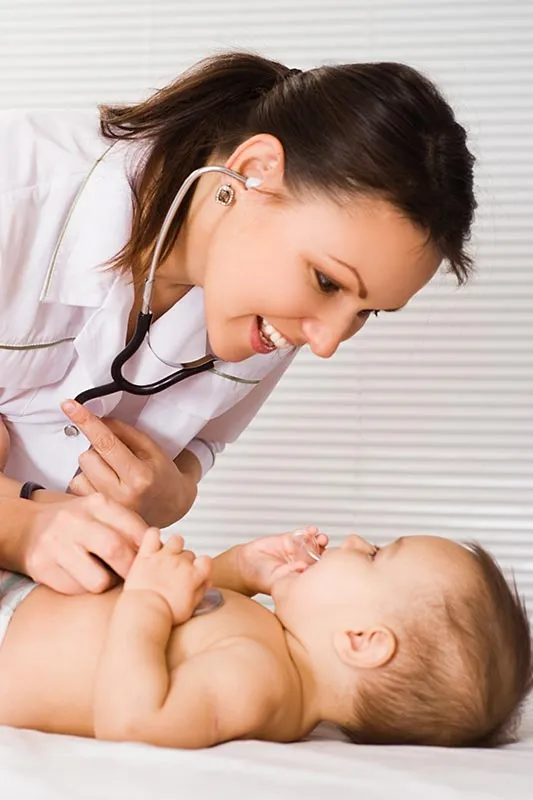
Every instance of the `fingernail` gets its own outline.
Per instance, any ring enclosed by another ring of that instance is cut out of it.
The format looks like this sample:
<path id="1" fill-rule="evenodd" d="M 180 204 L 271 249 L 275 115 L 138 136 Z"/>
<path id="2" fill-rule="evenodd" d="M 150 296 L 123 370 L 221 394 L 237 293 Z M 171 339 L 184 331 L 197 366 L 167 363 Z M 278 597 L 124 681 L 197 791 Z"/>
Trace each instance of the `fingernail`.
<path id="1" fill-rule="evenodd" d="M 70 414 L 75 413 L 76 409 L 77 409 L 77 405 L 73 400 L 67 399 L 61 403 L 61 407 L 63 411 L 67 414 Z"/>

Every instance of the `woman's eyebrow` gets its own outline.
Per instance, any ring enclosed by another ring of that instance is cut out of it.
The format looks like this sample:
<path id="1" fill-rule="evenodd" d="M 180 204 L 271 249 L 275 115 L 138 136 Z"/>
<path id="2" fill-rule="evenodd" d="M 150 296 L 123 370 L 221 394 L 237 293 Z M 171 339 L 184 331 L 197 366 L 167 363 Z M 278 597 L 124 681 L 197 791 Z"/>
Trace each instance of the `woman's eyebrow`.
<path id="1" fill-rule="evenodd" d="M 338 263 L 342 266 L 350 270 L 355 276 L 358 282 L 358 295 L 360 299 L 366 299 L 368 296 L 368 291 L 356 267 L 347 263 L 333 255 L 328 254 L 328 258 Z M 390 309 L 382 309 L 386 313 L 393 313 L 399 311 L 405 307 L 408 304 L 406 303 L 398 307 Z"/>
<path id="2" fill-rule="evenodd" d="M 366 299 L 368 295 L 367 289 L 358 271 L 355 267 L 332 255 L 328 254 L 328 258 L 338 263 L 342 266 L 350 270 L 355 276 L 359 284 L 358 289 L 358 295 L 360 299 Z"/>

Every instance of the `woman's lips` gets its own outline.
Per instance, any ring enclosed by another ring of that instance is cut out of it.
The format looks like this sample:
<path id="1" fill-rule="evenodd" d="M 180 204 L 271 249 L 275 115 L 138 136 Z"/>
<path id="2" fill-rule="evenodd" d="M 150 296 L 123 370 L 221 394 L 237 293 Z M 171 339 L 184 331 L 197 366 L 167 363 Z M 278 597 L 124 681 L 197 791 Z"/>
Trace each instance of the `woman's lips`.
<path id="1" fill-rule="evenodd" d="M 256 354 L 267 354 L 272 352 L 278 348 L 273 344 L 267 345 L 261 336 L 259 330 L 260 318 L 255 316 L 252 326 L 251 339 L 252 348 Z"/>
<path id="2" fill-rule="evenodd" d="M 265 318 L 256 315 L 252 328 L 252 346 L 255 352 L 265 354 L 278 350 L 290 349 L 295 347 L 294 343 L 288 339 L 274 326 Z"/>

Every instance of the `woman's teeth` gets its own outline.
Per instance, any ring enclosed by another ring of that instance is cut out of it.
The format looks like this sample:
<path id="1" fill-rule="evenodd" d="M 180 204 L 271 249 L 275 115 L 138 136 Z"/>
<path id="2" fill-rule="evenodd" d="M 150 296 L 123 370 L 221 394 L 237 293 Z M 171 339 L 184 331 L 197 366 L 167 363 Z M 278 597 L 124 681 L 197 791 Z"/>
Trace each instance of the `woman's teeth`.
<path id="1" fill-rule="evenodd" d="M 281 333 L 264 318 L 260 318 L 259 333 L 262 340 L 265 345 L 274 349 L 279 349 L 290 348 L 291 344 L 285 339 Z"/>

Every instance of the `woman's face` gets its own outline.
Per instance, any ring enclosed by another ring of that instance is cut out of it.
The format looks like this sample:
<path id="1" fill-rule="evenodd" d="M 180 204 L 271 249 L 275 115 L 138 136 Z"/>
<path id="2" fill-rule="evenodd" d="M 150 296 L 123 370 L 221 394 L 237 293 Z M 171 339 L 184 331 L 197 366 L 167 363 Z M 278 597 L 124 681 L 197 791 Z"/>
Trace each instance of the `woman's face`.
<path id="1" fill-rule="evenodd" d="M 329 359 L 341 343 L 355 335 L 374 312 L 395 310 L 404 306 L 435 274 L 441 259 L 437 250 L 427 239 L 426 233 L 417 228 L 385 200 L 364 198 L 342 205 L 324 197 L 310 197 L 304 200 L 276 200 L 260 190 L 238 191 L 236 201 L 231 207 L 222 208 L 205 252 L 203 279 L 207 328 L 212 351 L 222 360 L 237 362 L 275 346 L 309 346 L 315 355 Z"/>

